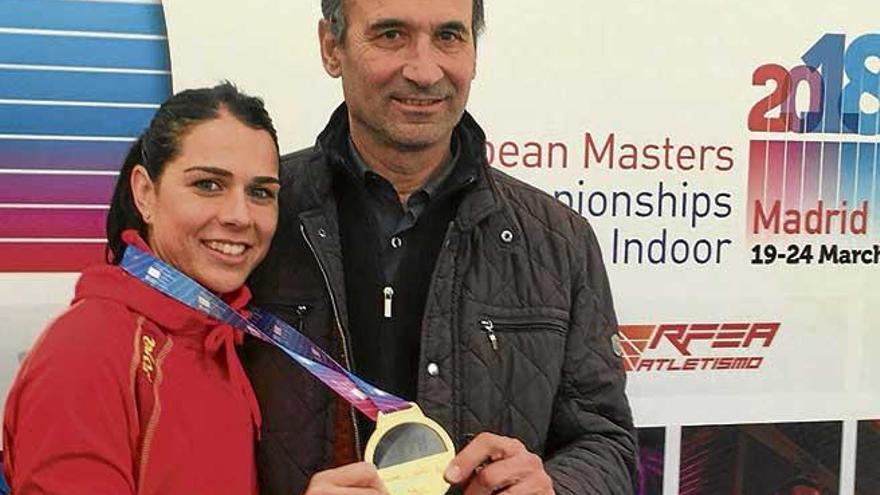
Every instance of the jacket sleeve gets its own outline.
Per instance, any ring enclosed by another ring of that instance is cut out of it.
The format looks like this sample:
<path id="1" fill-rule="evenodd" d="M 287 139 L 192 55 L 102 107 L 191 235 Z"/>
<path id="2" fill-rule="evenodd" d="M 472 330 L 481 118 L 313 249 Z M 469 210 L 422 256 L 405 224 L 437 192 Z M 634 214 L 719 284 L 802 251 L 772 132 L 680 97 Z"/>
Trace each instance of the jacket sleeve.
<path id="1" fill-rule="evenodd" d="M 571 317 L 560 386 L 555 401 L 545 457 L 545 468 L 553 480 L 556 495 L 613 494 L 632 494 L 636 478 L 636 442 L 631 413 L 625 393 L 626 377 L 621 360 L 615 353 L 612 338 L 618 331 L 609 284 L 596 237 L 584 219 L 583 225 L 577 225 L 585 251 L 575 258 L 582 260 L 583 266 L 577 268 L 573 287 Z"/>
<path id="2" fill-rule="evenodd" d="M 130 343 L 127 350 L 108 339 L 94 329 L 109 325 L 107 315 L 84 304 L 70 310 L 47 329 L 27 357 L 10 392 L 4 416 L 4 438 L 10 487 L 16 495 L 48 494 L 87 495 L 134 494 L 133 466 L 131 425 L 133 408 L 128 382 L 132 352 Z"/>

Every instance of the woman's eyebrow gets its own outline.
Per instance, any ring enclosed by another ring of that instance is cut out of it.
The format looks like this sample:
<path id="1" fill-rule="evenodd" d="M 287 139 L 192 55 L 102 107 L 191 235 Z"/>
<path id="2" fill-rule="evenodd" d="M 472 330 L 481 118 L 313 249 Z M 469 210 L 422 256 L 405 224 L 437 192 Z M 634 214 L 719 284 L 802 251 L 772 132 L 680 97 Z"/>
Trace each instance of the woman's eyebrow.
<path id="1" fill-rule="evenodd" d="M 230 177 L 233 175 L 232 172 L 222 168 L 209 166 L 195 166 L 187 168 L 184 172 L 186 173 L 193 172 L 205 172 L 226 177 Z"/>
<path id="2" fill-rule="evenodd" d="M 265 184 L 269 183 L 274 184 L 280 184 L 280 180 L 276 177 L 266 176 L 258 176 L 253 179 L 252 182 L 258 184 Z"/>
<path id="3" fill-rule="evenodd" d="M 219 167 L 207 166 L 195 166 L 187 168 L 184 172 L 186 173 L 193 172 L 203 172 L 224 177 L 232 177 L 234 174 L 228 170 Z M 253 178 L 250 182 L 256 184 L 280 184 L 280 180 L 278 177 L 270 176 L 258 176 Z"/>

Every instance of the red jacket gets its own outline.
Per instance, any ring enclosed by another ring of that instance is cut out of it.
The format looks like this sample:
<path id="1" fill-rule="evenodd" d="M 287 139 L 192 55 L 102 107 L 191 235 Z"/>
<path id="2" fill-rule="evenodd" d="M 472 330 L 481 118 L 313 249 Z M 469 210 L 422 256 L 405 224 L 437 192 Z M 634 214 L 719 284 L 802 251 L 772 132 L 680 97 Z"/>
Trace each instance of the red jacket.
<path id="1" fill-rule="evenodd" d="M 71 307 L 45 330 L 22 365 L 8 396 L 4 418 L 4 468 L 14 495 L 44 494 L 91 495 L 257 494 L 254 445 L 260 422 L 259 409 L 233 346 L 241 341 L 240 332 L 217 322 L 165 296 L 114 266 L 99 266 L 82 272 Z M 242 308 L 251 295 L 244 287 L 225 298 L 233 307 Z"/>

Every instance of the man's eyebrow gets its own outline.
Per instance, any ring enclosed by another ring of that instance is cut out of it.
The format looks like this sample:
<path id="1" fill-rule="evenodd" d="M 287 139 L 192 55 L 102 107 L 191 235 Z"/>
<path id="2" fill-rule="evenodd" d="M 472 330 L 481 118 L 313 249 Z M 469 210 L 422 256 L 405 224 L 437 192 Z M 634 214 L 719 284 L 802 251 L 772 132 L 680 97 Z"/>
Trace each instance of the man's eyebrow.
<path id="1" fill-rule="evenodd" d="M 400 28 L 405 26 L 406 24 L 403 20 L 392 18 L 386 18 L 384 19 L 380 19 L 372 23 L 369 27 L 369 31 L 379 31 L 387 29 Z"/>
<path id="2" fill-rule="evenodd" d="M 439 25 L 437 29 L 438 31 L 447 30 L 452 30 L 456 31 L 460 33 L 469 33 L 467 26 L 463 23 L 459 21 L 448 21 Z"/>
<path id="3" fill-rule="evenodd" d="M 232 172 L 222 168 L 210 166 L 195 166 L 187 168 L 184 172 L 186 173 L 193 172 L 205 172 L 225 177 L 230 177 L 233 175 Z"/>

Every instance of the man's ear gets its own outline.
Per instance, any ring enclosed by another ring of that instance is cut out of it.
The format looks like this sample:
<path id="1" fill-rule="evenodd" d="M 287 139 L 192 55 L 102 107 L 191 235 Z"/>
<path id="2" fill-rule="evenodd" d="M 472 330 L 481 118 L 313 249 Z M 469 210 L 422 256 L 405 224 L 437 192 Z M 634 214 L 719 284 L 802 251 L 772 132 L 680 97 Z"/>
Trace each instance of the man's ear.
<path id="1" fill-rule="evenodd" d="M 130 184 L 133 202 L 142 217 L 145 224 L 150 225 L 152 221 L 156 200 L 156 186 L 150 177 L 146 169 L 141 165 L 135 165 L 132 171 L 130 179 Z"/>
<path id="2" fill-rule="evenodd" d="M 339 49 L 338 41 L 332 32 L 330 21 L 323 19 L 319 21 L 318 29 L 319 39 L 322 61 L 325 70 L 331 77 L 336 78 L 340 77 L 342 72 L 338 53 Z"/>

